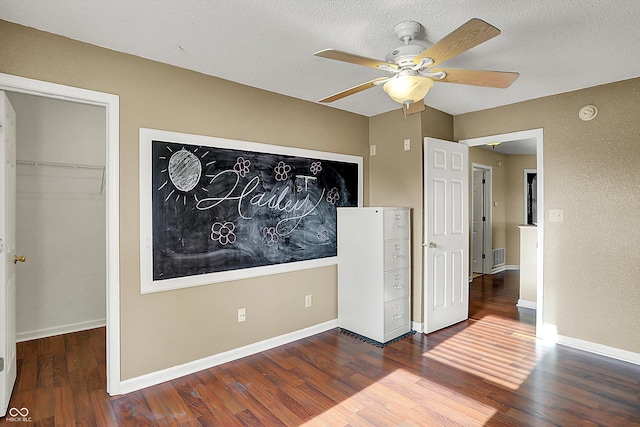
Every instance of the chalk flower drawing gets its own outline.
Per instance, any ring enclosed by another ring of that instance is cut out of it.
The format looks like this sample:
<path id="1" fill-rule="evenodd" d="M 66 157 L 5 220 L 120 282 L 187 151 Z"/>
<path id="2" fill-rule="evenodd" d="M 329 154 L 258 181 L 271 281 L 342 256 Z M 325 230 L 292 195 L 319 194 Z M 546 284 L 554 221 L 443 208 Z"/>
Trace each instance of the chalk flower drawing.
<path id="1" fill-rule="evenodd" d="M 334 205 L 337 203 L 340 198 L 339 192 L 337 188 L 333 187 L 327 194 L 326 198 L 327 202 L 328 202 Z"/>
<path id="2" fill-rule="evenodd" d="M 327 229 L 327 228 L 322 225 L 321 224 L 318 228 L 317 235 L 318 240 L 322 241 L 326 241 L 329 240 L 329 232 Z"/>
<path id="3" fill-rule="evenodd" d="M 215 241 L 219 241 L 223 245 L 231 244 L 236 241 L 235 228 L 235 224 L 227 221 L 223 223 L 219 222 L 214 223 L 211 228 L 212 232 L 211 235 L 211 239 Z"/>
<path id="4" fill-rule="evenodd" d="M 321 162 L 319 161 L 314 161 L 316 162 L 312 162 L 310 167 L 310 171 L 313 175 L 317 175 L 322 169 Z"/>
<path id="5" fill-rule="evenodd" d="M 264 227 L 263 230 L 263 241 L 270 247 L 276 244 L 278 240 L 278 235 L 276 231 L 275 227 Z"/>
<path id="6" fill-rule="evenodd" d="M 236 163 L 233 168 L 241 177 L 245 177 L 250 171 L 250 167 L 251 161 L 247 160 L 242 157 L 238 157 Z"/>
<path id="7" fill-rule="evenodd" d="M 292 170 L 291 166 L 287 164 L 286 165 L 284 161 L 279 161 L 277 165 L 276 165 L 274 169 L 275 175 L 275 179 L 278 181 L 284 181 L 288 179 L 290 171 Z"/>

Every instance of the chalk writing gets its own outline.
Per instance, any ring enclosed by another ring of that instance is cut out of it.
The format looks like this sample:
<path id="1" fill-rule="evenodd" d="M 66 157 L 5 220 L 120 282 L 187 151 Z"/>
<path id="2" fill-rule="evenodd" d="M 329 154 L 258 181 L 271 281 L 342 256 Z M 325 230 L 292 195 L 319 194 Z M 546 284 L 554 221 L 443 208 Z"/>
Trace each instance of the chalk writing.
<path id="1" fill-rule="evenodd" d="M 156 141 L 152 141 L 152 215 L 153 241 L 153 278 L 156 280 L 336 256 L 336 206 L 357 206 L 359 173 L 357 164 L 242 150 Z"/>

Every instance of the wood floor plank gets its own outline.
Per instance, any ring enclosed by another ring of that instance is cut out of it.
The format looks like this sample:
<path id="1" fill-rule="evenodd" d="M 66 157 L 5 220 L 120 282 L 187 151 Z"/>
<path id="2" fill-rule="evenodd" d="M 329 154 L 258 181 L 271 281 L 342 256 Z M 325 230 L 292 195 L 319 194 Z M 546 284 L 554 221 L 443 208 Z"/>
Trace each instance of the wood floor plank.
<path id="1" fill-rule="evenodd" d="M 55 421 L 55 426 L 74 426 L 76 418 L 75 415 L 75 408 L 73 392 L 70 386 L 67 385 L 54 388 L 54 399 Z"/>
<path id="2" fill-rule="evenodd" d="M 156 421 L 160 425 L 179 425 L 195 418 L 192 413 L 179 394 L 171 382 L 166 382 L 153 387 L 142 390 L 142 393 Z"/>

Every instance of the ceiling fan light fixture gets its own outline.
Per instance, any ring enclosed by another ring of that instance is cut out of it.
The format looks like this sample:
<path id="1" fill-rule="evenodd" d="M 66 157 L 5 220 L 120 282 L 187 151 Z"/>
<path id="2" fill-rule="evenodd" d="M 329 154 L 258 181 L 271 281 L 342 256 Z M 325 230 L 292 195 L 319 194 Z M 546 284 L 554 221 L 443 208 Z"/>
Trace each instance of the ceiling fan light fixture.
<path id="1" fill-rule="evenodd" d="M 411 75 L 406 75 L 402 76 L 398 76 L 387 81 L 383 86 L 384 91 L 395 101 L 401 104 L 413 103 L 422 100 L 427 94 L 434 84 L 433 80 L 427 77 Z"/>

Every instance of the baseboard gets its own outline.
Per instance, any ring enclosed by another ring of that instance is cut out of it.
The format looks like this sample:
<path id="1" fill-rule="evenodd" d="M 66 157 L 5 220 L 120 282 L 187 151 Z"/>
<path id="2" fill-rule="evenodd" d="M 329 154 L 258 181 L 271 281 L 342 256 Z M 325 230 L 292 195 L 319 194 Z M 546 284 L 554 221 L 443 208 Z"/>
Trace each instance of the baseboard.
<path id="1" fill-rule="evenodd" d="M 43 338 L 69 333 L 77 332 L 106 326 L 106 319 L 98 319 L 96 320 L 81 322 L 49 328 L 31 331 L 16 333 L 16 341 L 19 342 L 28 341 Z"/>
<path id="2" fill-rule="evenodd" d="M 125 394 L 165 382 L 219 365 L 264 351 L 323 332 L 330 330 L 338 326 L 337 319 L 330 321 L 248 345 L 221 353 L 213 355 L 197 360 L 140 376 L 121 381 L 119 390 L 121 394 Z"/>
<path id="3" fill-rule="evenodd" d="M 419 333 L 423 333 L 424 329 L 423 328 L 424 323 L 412 322 L 412 329 Z"/>
<path id="4" fill-rule="evenodd" d="M 536 302 L 520 299 L 519 299 L 516 305 L 518 307 L 536 310 L 537 304 Z"/>
<path id="5" fill-rule="evenodd" d="M 491 274 L 494 274 L 502 272 L 508 270 L 518 270 L 520 269 L 519 265 L 508 265 L 504 264 L 504 265 L 497 266 L 492 268 Z"/>
<path id="6" fill-rule="evenodd" d="M 556 339 L 556 343 L 581 350 L 597 354 L 633 364 L 640 365 L 640 354 L 596 343 L 560 335 L 557 335 Z"/>

